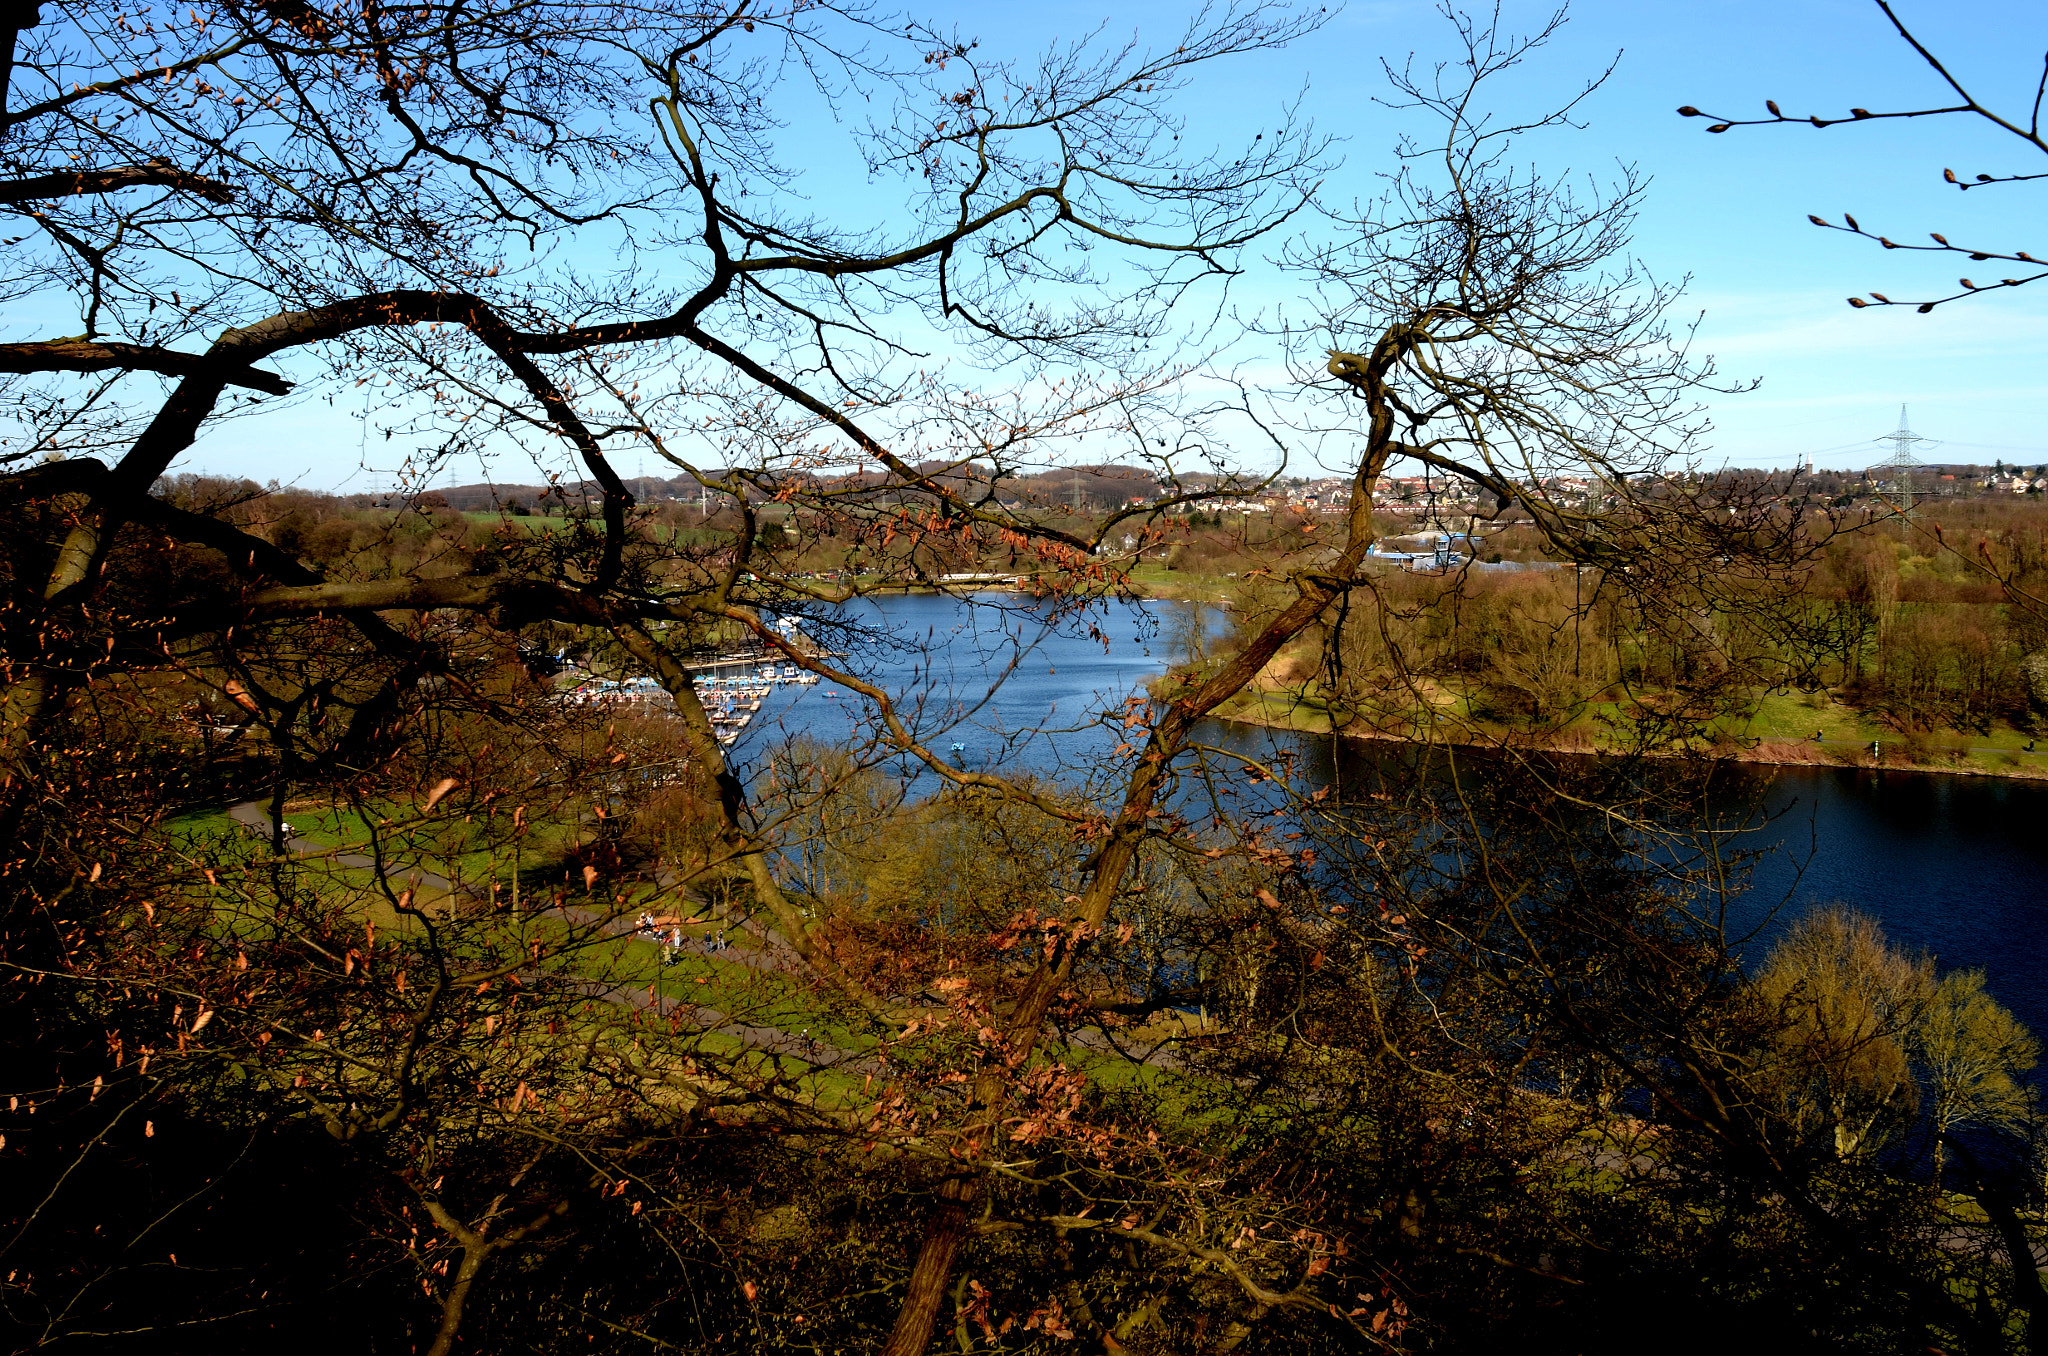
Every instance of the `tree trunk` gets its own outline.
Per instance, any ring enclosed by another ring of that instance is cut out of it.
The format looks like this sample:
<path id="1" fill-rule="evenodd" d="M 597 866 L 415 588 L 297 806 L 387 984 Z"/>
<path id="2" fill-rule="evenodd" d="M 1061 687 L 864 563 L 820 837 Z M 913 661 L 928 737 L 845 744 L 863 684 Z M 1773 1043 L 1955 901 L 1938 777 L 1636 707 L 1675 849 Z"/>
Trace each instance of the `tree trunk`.
<path id="1" fill-rule="evenodd" d="M 961 1176 L 945 1183 L 925 1229 L 921 1246 L 896 1323 L 880 1356 L 921 1356 L 930 1343 L 958 1250 L 967 1233 L 968 1219 L 978 1191 L 978 1178 Z"/>
<path id="2" fill-rule="evenodd" d="M 1326 572 L 1298 577 L 1299 596 L 1198 690 L 1166 705 L 1151 732 L 1082 897 L 1070 916 L 1080 938 L 1100 930 L 1144 839 L 1168 766 L 1185 748 L 1194 727 L 1227 698 L 1244 688 L 1281 648 L 1310 626 L 1351 586 L 1374 539 L 1370 513 L 1371 491 L 1392 452 L 1392 407 L 1375 398 L 1369 445 L 1355 477 L 1345 550 Z M 973 1200 L 979 1196 L 979 1178 L 949 1181 L 929 1222 L 907 1295 L 882 1356 L 918 1356 L 927 1348 Z M 1026 1067 L 1041 1037 L 1045 1017 L 1072 967 L 1072 950 L 1042 961 L 1015 1009 L 1006 1030 L 1007 1055 L 1016 1069 Z M 971 1162 L 994 1147 L 1008 1095 L 1008 1070 L 999 1059 L 986 1060 L 974 1086 L 981 1113 L 965 1138 Z M 1392 329 L 1376 350 L 1368 382 L 1376 383 L 1410 332 Z"/>
<path id="3" fill-rule="evenodd" d="M 442 1318 L 426 1356 L 448 1356 L 457 1335 L 466 1306 L 467 1297 L 493 1248 L 491 1244 L 479 1239 L 464 1244 L 462 1259 L 455 1278 L 442 1302 Z"/>

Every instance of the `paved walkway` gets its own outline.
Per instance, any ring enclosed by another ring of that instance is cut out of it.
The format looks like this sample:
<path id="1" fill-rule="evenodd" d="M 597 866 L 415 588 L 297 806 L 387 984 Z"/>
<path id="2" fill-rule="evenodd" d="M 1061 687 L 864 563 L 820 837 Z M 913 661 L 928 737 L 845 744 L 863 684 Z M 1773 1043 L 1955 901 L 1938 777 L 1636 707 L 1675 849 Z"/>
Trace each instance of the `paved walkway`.
<path id="1" fill-rule="evenodd" d="M 292 855 L 326 857 L 342 866 L 375 870 L 378 866 L 377 859 L 366 854 L 340 852 L 314 844 L 301 837 L 291 836 L 284 841 Z M 228 807 L 230 817 L 249 828 L 257 838 L 268 840 L 272 835 L 271 817 L 263 801 L 245 801 Z M 458 888 L 446 876 L 415 869 L 402 872 L 408 886 L 420 886 L 455 893 Z M 387 878 L 398 879 L 400 873 L 387 870 Z"/>

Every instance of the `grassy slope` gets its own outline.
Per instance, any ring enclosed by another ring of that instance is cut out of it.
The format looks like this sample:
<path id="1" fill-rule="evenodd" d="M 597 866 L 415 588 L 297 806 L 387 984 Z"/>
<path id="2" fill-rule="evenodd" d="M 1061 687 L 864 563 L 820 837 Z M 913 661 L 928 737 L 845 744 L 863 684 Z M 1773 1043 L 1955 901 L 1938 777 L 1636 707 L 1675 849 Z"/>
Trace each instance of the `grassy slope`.
<path id="1" fill-rule="evenodd" d="M 2003 724 L 1986 733 L 1945 732 L 1909 740 L 1879 720 L 1826 694 L 1770 693 L 1759 698 L 1747 719 L 1720 723 L 1716 731 L 1733 739 L 1749 761 L 1885 766 L 1992 775 L 2048 777 L 2048 741 L 2027 752 L 2032 736 Z M 1332 710 L 1313 683 L 1306 688 L 1267 692 L 1247 691 L 1225 703 L 1217 712 L 1221 718 L 1321 735 L 1332 729 Z M 1598 746 L 1599 718 L 1617 715 L 1618 707 L 1604 702 L 1590 707 L 1559 742 L 1560 747 Z M 1468 714 L 1464 697 L 1448 691 L 1440 708 L 1446 720 L 1460 720 Z M 1880 748 L 1876 759 L 1869 752 L 1873 740 Z M 1823 742 L 1815 744 L 1814 733 L 1822 732 Z"/>

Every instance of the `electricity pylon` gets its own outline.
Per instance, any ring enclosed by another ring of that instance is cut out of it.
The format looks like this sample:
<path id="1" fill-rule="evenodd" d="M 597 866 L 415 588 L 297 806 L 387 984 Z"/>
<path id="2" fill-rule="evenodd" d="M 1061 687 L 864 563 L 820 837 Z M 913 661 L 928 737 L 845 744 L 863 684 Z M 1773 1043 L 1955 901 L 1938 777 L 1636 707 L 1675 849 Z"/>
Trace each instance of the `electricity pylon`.
<path id="1" fill-rule="evenodd" d="M 1898 429 L 1891 433 L 1879 437 L 1873 441 L 1891 443 L 1893 450 L 1892 460 L 1875 469 L 1893 471 L 1898 486 L 1899 510 L 1902 516 L 1910 517 L 1913 506 L 1913 471 L 1927 465 L 1915 456 L 1913 450 L 1917 446 L 1934 447 L 1940 445 L 1938 441 L 1918 435 L 1910 430 L 1907 420 L 1906 406 L 1902 404 Z"/>

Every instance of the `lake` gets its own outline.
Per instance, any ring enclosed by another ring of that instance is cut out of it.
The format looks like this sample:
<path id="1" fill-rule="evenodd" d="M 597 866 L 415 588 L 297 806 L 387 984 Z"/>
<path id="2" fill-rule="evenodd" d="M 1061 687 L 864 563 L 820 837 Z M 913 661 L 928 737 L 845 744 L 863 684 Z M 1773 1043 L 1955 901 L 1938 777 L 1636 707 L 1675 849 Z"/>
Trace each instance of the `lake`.
<path id="1" fill-rule="evenodd" d="M 1753 950 L 1767 944 L 1786 917 L 1814 904 L 1846 902 L 1878 918 L 1896 942 L 1932 953 L 1947 967 L 1982 968 L 1991 991 L 2033 1029 L 2048 1038 L 2048 782 L 1841 768 L 1752 768 L 1765 783 L 1760 800 L 1767 819 L 1748 845 L 1771 848 L 1729 920 L 1737 932 L 1756 932 Z M 1227 627 L 1228 614 L 1165 601 L 1111 606 L 1047 631 L 1039 611 L 1015 596 L 988 597 L 980 607 L 938 594 L 856 602 L 836 615 L 853 629 L 834 633 L 866 640 L 856 664 L 863 676 L 898 696 L 930 744 L 970 767 L 1027 772 L 1074 782 L 1121 736 L 1098 718 L 1183 654 L 1190 634 Z M 863 703 L 820 686 L 776 688 L 738 754 L 759 753 L 780 733 L 802 733 L 834 742 L 859 734 Z M 1334 765 L 1326 738 L 1231 726 L 1223 743 L 1299 750 L 1305 778 L 1328 777 Z M 910 790 L 920 793 L 938 784 L 929 771 L 909 767 Z"/>
<path id="2" fill-rule="evenodd" d="M 1798 767 L 1773 770 L 1765 803 L 1778 818 L 1762 836 L 1781 848 L 1756 871 L 1757 898 L 1789 896 L 1798 904 L 1846 901 L 1879 918 L 1895 941 L 1931 952 L 1946 966 L 1984 969 L 1992 992 L 2037 1032 L 2048 1038 L 2048 782 L 1839 768 Z"/>
<path id="3" fill-rule="evenodd" d="M 1024 598 L 1006 593 L 978 595 L 971 604 L 946 595 L 918 594 L 860 600 L 832 611 L 830 623 L 807 615 L 805 629 L 831 648 L 850 652 L 841 664 L 890 693 L 922 740 L 966 767 L 1074 780 L 1085 776 L 1098 756 L 1118 741 L 1098 718 L 1185 652 L 1186 604 L 1153 601 L 1100 607 L 1048 626 L 1046 613 Z M 823 686 L 777 686 L 737 751 L 743 759 L 784 734 L 802 734 L 834 743 L 860 738 L 873 727 L 865 701 Z M 917 793 L 937 789 L 938 778 L 926 768 L 903 767 Z M 1203 621 L 1227 620 L 1227 612 L 1205 608 Z"/>

